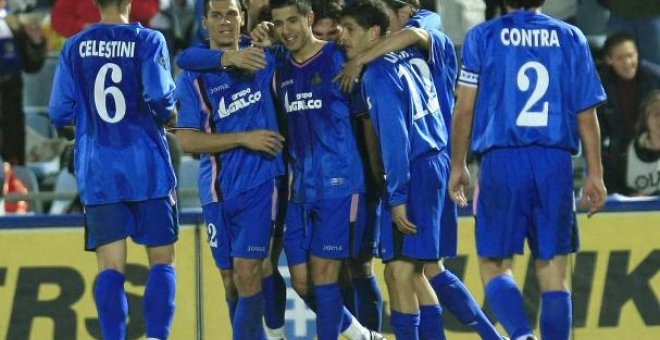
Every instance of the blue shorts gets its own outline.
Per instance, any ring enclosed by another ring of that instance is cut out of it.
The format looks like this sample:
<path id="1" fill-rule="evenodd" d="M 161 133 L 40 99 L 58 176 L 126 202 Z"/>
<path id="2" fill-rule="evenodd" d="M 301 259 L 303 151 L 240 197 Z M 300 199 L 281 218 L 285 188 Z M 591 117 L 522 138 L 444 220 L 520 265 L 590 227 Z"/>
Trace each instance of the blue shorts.
<path id="1" fill-rule="evenodd" d="M 448 204 L 447 184 L 449 172 L 449 156 L 443 152 L 413 162 L 410 167 L 410 178 L 407 208 L 408 219 L 417 226 L 417 231 L 416 235 L 403 235 L 392 222 L 389 205 L 383 204 L 380 213 L 381 236 L 380 240 L 379 255 L 384 262 L 402 258 L 423 261 L 436 261 L 443 257 L 456 255 L 457 222 L 455 220 L 456 213 L 455 206 Z"/>
<path id="2" fill-rule="evenodd" d="M 478 256 L 490 258 L 504 258 L 523 253 L 525 238 L 535 259 L 550 260 L 556 255 L 564 255 L 577 251 L 579 246 L 573 189 L 573 175 L 571 154 L 567 150 L 539 147 L 493 149 L 483 156 L 481 166 L 478 196 L 476 200 L 476 239 Z"/>
<path id="3" fill-rule="evenodd" d="M 135 243 L 151 247 L 162 246 L 172 244 L 178 240 L 178 216 L 175 197 L 173 195 L 168 197 L 134 202 L 119 202 L 115 203 L 85 206 L 85 250 L 93 251 L 99 247 L 116 241 L 125 239 L 130 236 Z"/>
<path id="4" fill-rule="evenodd" d="M 232 199 L 221 202 L 207 204 L 202 207 L 203 216 L 207 226 L 208 240 L 216 265 L 221 269 L 233 269 L 233 258 L 260 259 L 266 258 L 268 254 L 272 232 L 272 224 L 273 181 L 268 181 L 256 188 L 247 191 Z"/>
<path id="5" fill-rule="evenodd" d="M 323 200 L 307 203 L 288 202 L 287 217 L 284 233 L 284 249 L 289 267 L 309 261 L 309 254 L 322 258 L 333 259 L 345 259 L 349 257 L 351 244 L 351 225 L 359 221 L 364 222 L 363 211 L 360 211 L 360 200 L 363 200 L 364 194 L 355 194 L 344 198 Z"/>

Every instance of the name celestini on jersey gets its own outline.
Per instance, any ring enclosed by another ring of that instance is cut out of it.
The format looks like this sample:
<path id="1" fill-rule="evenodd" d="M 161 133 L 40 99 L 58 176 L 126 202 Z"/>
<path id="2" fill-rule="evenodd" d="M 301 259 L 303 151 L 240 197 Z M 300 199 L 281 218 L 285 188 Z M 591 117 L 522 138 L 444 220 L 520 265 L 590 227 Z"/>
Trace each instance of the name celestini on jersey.
<path id="1" fill-rule="evenodd" d="M 86 40 L 79 43 L 79 53 L 81 58 L 90 57 L 114 58 L 118 57 L 129 58 L 133 58 L 135 50 L 135 42 L 129 41 L 114 41 L 92 40 Z"/>

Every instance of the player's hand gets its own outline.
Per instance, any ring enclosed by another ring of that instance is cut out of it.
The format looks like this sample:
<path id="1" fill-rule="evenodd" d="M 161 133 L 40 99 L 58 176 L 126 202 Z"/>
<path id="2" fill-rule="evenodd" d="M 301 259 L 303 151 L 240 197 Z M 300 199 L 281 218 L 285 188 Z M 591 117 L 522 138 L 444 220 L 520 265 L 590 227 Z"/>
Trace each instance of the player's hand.
<path id="1" fill-rule="evenodd" d="M 588 209 L 587 216 L 590 217 L 603 207 L 606 201 L 607 195 L 607 191 L 602 176 L 596 176 L 588 175 L 584 181 L 582 194 L 582 198 L 579 204 L 581 208 Z"/>
<path id="2" fill-rule="evenodd" d="M 266 68 L 266 60 L 264 51 L 260 48 L 250 47 L 237 51 L 225 51 L 222 62 L 223 66 L 230 67 L 234 67 L 248 71 L 256 71 Z"/>
<path id="3" fill-rule="evenodd" d="M 249 149 L 262 152 L 274 156 L 281 152 L 283 147 L 284 137 L 278 133 L 270 130 L 254 130 L 245 134 L 243 140 L 241 141 L 241 145 Z"/>
<path id="4" fill-rule="evenodd" d="M 347 93 L 350 93 L 355 85 L 359 83 L 361 74 L 364 66 L 360 61 L 360 57 L 355 57 L 347 62 L 342 70 L 332 81 L 339 82 L 341 90 Z"/>
<path id="5" fill-rule="evenodd" d="M 391 213 L 393 222 L 396 226 L 398 230 L 404 234 L 409 235 L 417 234 L 417 227 L 408 219 L 407 214 L 407 205 L 404 203 L 391 208 Z"/>
<path id="6" fill-rule="evenodd" d="M 470 182 L 470 174 L 467 166 L 464 164 L 460 166 L 452 167 L 449 182 L 448 188 L 451 198 L 458 206 L 463 207 L 467 207 L 467 197 L 465 193 L 469 186 Z"/>
<path id="7" fill-rule="evenodd" d="M 264 21 L 256 25 L 250 33 L 251 40 L 254 45 L 260 47 L 265 48 L 272 47 L 273 43 L 274 24 L 272 22 Z"/>

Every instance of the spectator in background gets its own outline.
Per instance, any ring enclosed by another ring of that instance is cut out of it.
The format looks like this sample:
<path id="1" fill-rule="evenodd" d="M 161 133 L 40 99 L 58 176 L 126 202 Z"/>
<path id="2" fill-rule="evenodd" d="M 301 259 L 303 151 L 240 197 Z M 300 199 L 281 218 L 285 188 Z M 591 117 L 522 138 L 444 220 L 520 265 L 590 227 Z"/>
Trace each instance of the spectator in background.
<path id="1" fill-rule="evenodd" d="M 605 182 L 606 186 L 611 193 L 627 193 L 624 178 L 626 151 L 635 134 L 635 124 L 639 120 L 638 115 L 642 106 L 642 102 L 652 91 L 660 88 L 660 66 L 644 60 L 640 60 L 634 37 L 626 33 L 616 33 L 608 37 L 604 45 L 602 55 L 605 63 L 601 69 L 600 75 L 608 98 L 607 103 L 599 108 L 598 113 L 599 121 L 602 131 L 602 147 Z"/>
<path id="2" fill-rule="evenodd" d="M 52 7 L 51 18 L 51 23 L 54 30 L 65 37 L 69 37 L 81 31 L 91 24 L 99 22 L 100 18 L 100 13 L 93 0 L 57 0 Z M 129 22 L 139 21 L 143 26 L 149 27 L 151 19 L 156 15 L 160 8 L 159 0 L 134 0 L 131 5 L 131 9 Z"/>
<path id="3" fill-rule="evenodd" d="M 26 186 L 14 173 L 9 162 L 4 162 L 2 166 L 5 178 L 4 183 L 1 187 L 0 197 L 4 197 L 8 194 L 19 194 L 23 195 L 28 194 L 28 190 Z M 28 213 L 29 205 L 27 201 L 5 201 L 3 208 L 6 213 L 23 214 Z"/>
<path id="4" fill-rule="evenodd" d="M 344 8 L 345 4 L 343 0 L 312 0 L 312 8 L 314 12 L 314 22 L 312 26 L 312 32 L 317 39 L 328 41 L 337 41 L 342 31 L 341 27 L 339 24 L 339 17 L 343 8 Z"/>
<path id="5" fill-rule="evenodd" d="M 656 0 L 599 0 L 597 1 L 610 10 L 610 17 L 608 25 L 608 34 L 624 31 L 632 35 L 638 47 L 642 59 L 648 60 L 656 64 L 660 64 L 660 1 Z"/>
<path id="6" fill-rule="evenodd" d="M 640 120 L 638 126 L 638 133 L 633 142 L 631 142 L 628 148 L 627 159 L 627 166 L 626 183 L 631 195 L 638 195 L 647 196 L 660 194 L 660 90 L 654 90 L 646 99 L 642 107 Z"/>
<path id="7" fill-rule="evenodd" d="M 22 72 L 37 72 L 43 65 L 46 54 L 46 44 L 39 23 L 30 22 L 21 23 L 16 16 L 9 15 L 6 9 L 7 5 L 7 0 L 0 0 L 0 152 L 5 161 L 17 165 L 23 165 L 25 161 L 25 116 L 22 105 L 23 101 L 23 85 Z"/>

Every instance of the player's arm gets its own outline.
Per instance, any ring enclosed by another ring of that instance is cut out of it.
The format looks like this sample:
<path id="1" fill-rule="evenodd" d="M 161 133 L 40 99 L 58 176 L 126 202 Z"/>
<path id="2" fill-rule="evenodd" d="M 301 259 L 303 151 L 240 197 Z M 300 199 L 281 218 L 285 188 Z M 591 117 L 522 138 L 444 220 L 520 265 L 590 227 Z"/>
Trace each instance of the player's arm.
<path id="1" fill-rule="evenodd" d="M 385 177 L 385 186 L 387 190 L 387 200 L 391 210 L 392 219 L 398 230 L 405 234 L 415 234 L 417 230 L 416 226 L 407 218 L 407 207 L 410 178 L 409 156 L 411 149 L 407 125 L 407 106 L 402 95 L 404 90 L 400 85 L 400 80 L 392 68 L 371 75 L 367 74 L 363 80 L 374 127 L 378 137 Z"/>
<path id="2" fill-rule="evenodd" d="M 449 183 L 449 190 L 451 198 L 459 205 L 463 207 L 467 205 L 466 191 L 469 185 L 470 179 L 470 175 L 467 166 L 467 156 L 470 143 L 476 97 L 478 88 L 464 85 L 459 85 L 457 89 L 457 101 L 453 117 L 452 125 L 451 144 L 451 173 Z"/>
<path id="3" fill-rule="evenodd" d="M 360 77 L 363 67 L 374 60 L 388 53 L 405 49 L 412 46 L 416 46 L 429 52 L 431 45 L 431 38 L 429 32 L 419 28 L 409 27 L 401 30 L 378 42 L 370 48 L 362 52 L 347 62 L 342 71 L 334 80 L 340 83 L 341 89 L 349 93 L 355 83 L 355 79 Z"/>
<path id="4" fill-rule="evenodd" d="M 411 148 L 404 109 L 406 105 L 401 98 L 403 90 L 399 85 L 398 76 L 392 72 L 379 72 L 377 76 L 367 76 L 363 81 L 370 108 L 372 122 L 378 137 L 384 170 L 386 177 L 386 185 L 390 207 L 406 203 L 408 199 L 408 187 L 410 179 L 409 156 Z"/>
<path id="5" fill-rule="evenodd" d="M 591 216 L 604 206 L 607 195 L 607 191 L 603 181 L 603 170 L 601 158 L 600 131 L 597 118 L 596 109 L 597 108 L 593 107 L 578 114 L 578 119 L 579 129 L 583 147 L 586 155 L 587 169 L 587 175 L 584 181 L 583 190 L 583 198 L 580 204 L 588 208 L 588 216 Z"/>
<path id="6" fill-rule="evenodd" d="M 74 73 L 70 65 L 68 49 L 66 44 L 62 51 L 54 77 L 49 105 L 49 115 L 52 123 L 56 129 L 60 130 L 66 126 L 71 125 L 75 123 L 75 111 L 74 113 L 76 87 L 75 86 L 76 82 L 74 78 Z"/>
<path id="7" fill-rule="evenodd" d="M 266 62 L 263 49 L 257 48 L 247 48 L 237 51 L 227 51 L 211 49 L 206 45 L 200 44 L 184 50 L 177 59 L 177 65 L 182 69 L 196 71 L 209 71 L 220 70 L 225 68 L 234 67 L 250 71 L 256 71 L 265 68 Z"/>
<path id="8" fill-rule="evenodd" d="M 267 130 L 256 130 L 244 132 L 212 134 L 186 129 L 180 129 L 176 131 L 176 136 L 183 150 L 190 153 L 221 153 L 240 147 L 265 153 L 272 156 L 276 155 L 282 150 L 284 138 L 275 131 Z"/>
<path id="9" fill-rule="evenodd" d="M 145 42 L 141 57 L 141 80 L 144 91 L 143 96 L 156 120 L 164 125 L 168 123 L 176 113 L 174 110 L 175 102 L 175 85 L 171 75 L 169 53 L 164 38 L 160 32 L 154 31 L 150 31 L 145 38 Z"/>

